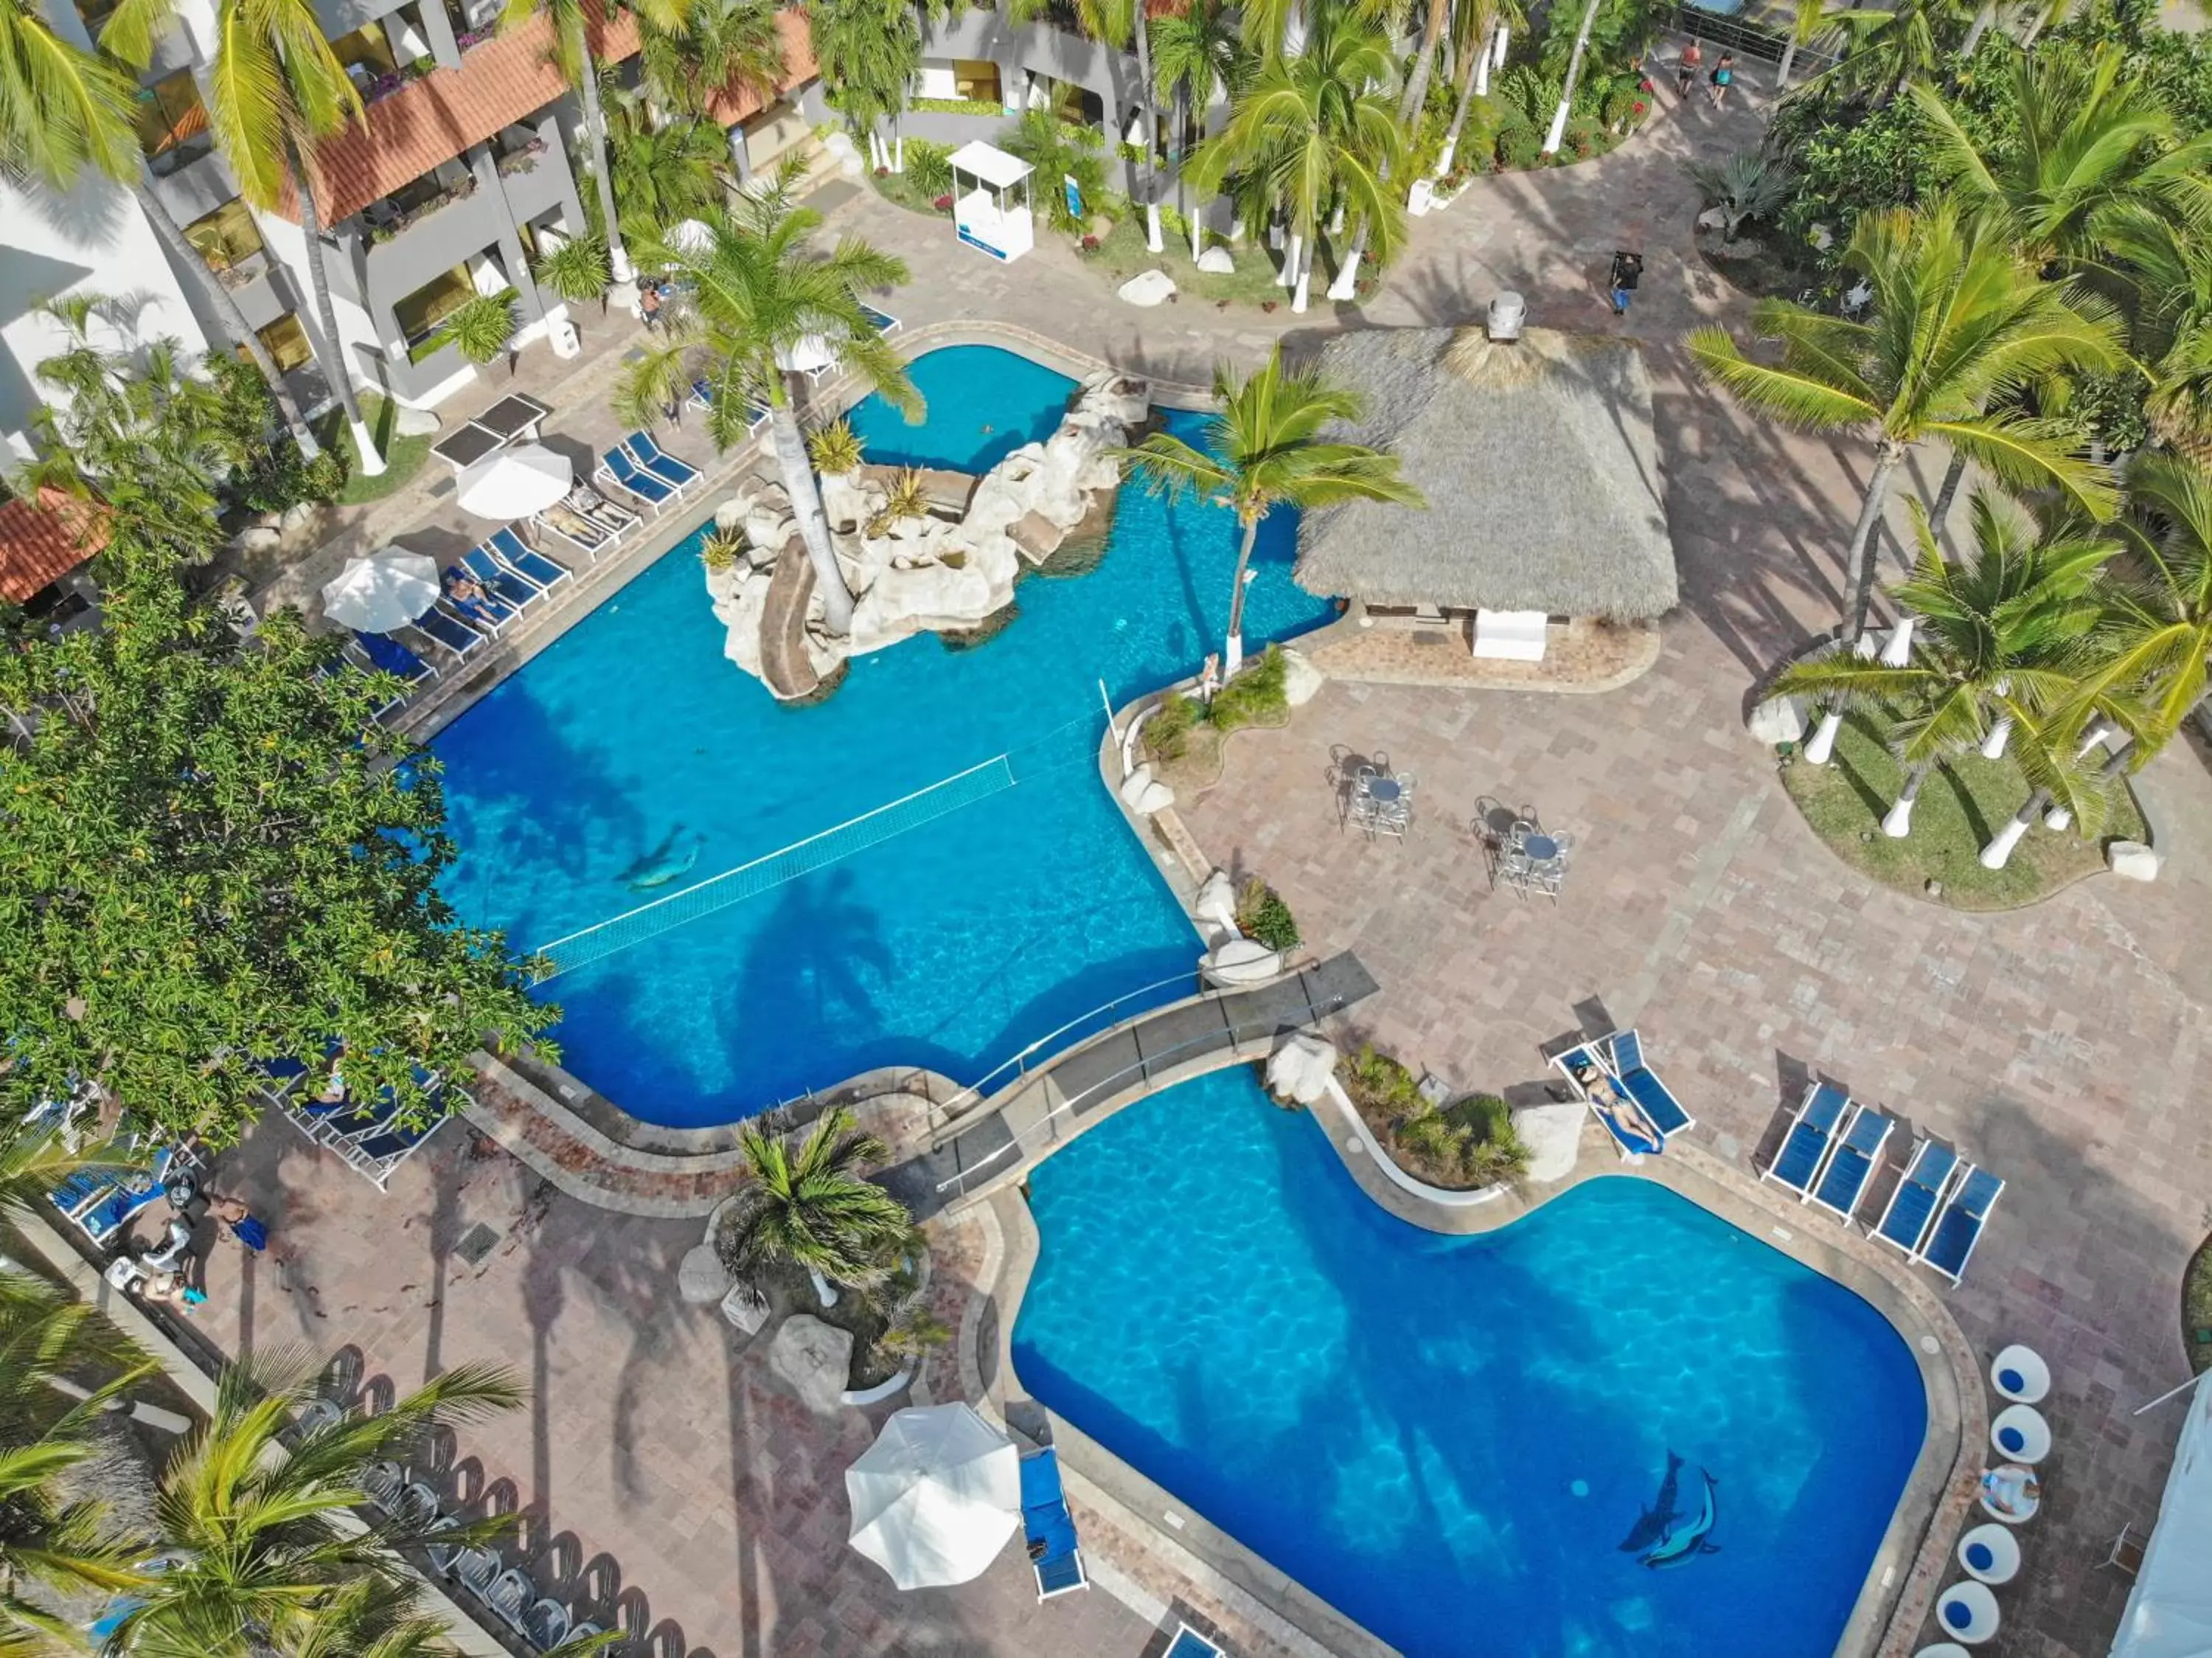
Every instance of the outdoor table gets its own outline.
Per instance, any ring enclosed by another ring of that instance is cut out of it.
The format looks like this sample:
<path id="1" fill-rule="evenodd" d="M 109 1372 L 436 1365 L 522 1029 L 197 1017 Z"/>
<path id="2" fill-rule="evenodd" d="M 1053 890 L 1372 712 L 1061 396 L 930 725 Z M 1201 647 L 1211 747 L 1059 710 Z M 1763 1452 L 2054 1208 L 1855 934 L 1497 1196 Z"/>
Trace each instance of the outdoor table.
<path id="1" fill-rule="evenodd" d="M 1549 863 L 1558 857 L 1559 850 L 1557 842 L 1549 836 L 1536 834 L 1527 836 L 1522 841 L 1521 849 L 1531 861 L 1539 863 Z"/>
<path id="2" fill-rule="evenodd" d="M 1367 787 L 1370 795 L 1376 802 L 1386 803 L 1397 802 L 1402 795 L 1401 783 L 1395 778 L 1376 777 L 1369 780 Z"/>

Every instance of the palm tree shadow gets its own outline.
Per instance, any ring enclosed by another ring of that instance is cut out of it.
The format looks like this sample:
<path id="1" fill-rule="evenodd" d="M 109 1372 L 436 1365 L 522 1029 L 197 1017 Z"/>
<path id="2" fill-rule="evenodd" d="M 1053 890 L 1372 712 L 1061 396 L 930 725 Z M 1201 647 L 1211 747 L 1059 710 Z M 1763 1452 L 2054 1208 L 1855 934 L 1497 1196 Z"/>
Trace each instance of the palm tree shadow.
<path id="1" fill-rule="evenodd" d="M 1975 844 L 1986 846 L 1993 836 L 1993 832 L 1972 792 L 1952 766 L 1946 763 L 1936 768 L 1946 787 L 1956 801 L 1968 825 Z"/>

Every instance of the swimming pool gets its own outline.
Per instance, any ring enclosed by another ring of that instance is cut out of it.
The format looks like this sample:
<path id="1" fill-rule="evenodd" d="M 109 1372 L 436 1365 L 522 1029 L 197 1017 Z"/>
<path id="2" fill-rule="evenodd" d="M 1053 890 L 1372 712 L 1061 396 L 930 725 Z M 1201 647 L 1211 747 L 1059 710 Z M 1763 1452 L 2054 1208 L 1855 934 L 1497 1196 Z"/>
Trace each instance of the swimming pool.
<path id="1" fill-rule="evenodd" d="M 1924 1387 L 1907 1344 L 1877 1311 L 1850 1291 L 1654 1182 L 1620 1176 L 1583 1182 L 1502 1231 L 1443 1239 L 1392 1218 L 1356 1188 L 1310 1117 L 1271 1106 L 1247 1068 L 1178 1086 L 1128 1107 L 1036 1167 L 1030 1179 L 1042 1251 L 1013 1331 L 1013 1365 L 1029 1392 L 1182 1503 L 1412 1658 L 1474 1653 L 1806 1658 L 1833 1651 L 1920 1449 L 1927 1419 Z M 1633 1552 L 1620 1547 L 1658 1501 L 1673 1456 L 1675 1521 Z M 1711 1474 L 1715 1520 L 1693 1545 Z"/>
<path id="2" fill-rule="evenodd" d="M 1117 704 L 1194 670 L 1225 625 L 1237 531 L 1226 509 L 1124 490 L 1107 555 L 1088 575 L 1022 582 L 1017 620 L 987 644 L 956 651 L 927 635 L 855 661 L 842 689 L 818 707 L 785 708 L 726 660 L 690 539 L 659 560 L 436 737 L 459 856 L 442 888 L 461 915 L 532 948 L 830 827 L 1006 751 L 1021 750 L 1021 784 L 830 867 L 556 980 L 545 991 L 565 1009 L 557 1036 L 567 1068 L 641 1119 L 677 1127 L 723 1123 L 880 1064 L 925 1064 L 965 1081 L 1097 1004 L 1189 966 L 1197 945 L 1177 903 L 1099 783 L 1100 680 Z M 852 416 L 872 457 L 911 463 L 985 465 L 1054 429 L 1075 383 L 1009 352 L 966 346 L 927 353 L 912 366 L 930 415 L 915 427 L 872 398 Z M 1290 582 L 1295 521 L 1279 513 L 1262 530 L 1246 622 L 1255 642 L 1302 631 L 1328 611 Z M 647 891 L 624 883 L 657 854 L 682 876 Z M 1170 427 L 1194 440 L 1203 420 L 1170 414 Z"/>

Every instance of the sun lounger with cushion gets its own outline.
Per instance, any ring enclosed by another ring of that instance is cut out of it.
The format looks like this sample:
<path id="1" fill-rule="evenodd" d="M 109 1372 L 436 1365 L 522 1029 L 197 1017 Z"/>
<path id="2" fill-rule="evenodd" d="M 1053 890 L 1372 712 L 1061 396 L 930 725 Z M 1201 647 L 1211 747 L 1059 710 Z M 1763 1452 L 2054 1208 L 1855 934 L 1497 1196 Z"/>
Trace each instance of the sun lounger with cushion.
<path id="1" fill-rule="evenodd" d="M 68 1212 L 68 1216 L 94 1243 L 101 1243 L 121 1234 L 137 1215 L 165 1194 L 164 1185 L 175 1156 L 171 1147 L 161 1147 L 153 1153 L 149 1168 L 112 1172 L 96 1201 Z"/>
<path id="2" fill-rule="evenodd" d="M 610 531 L 618 538 L 639 526 L 642 521 L 638 513 L 605 497 L 588 485 L 579 484 L 569 492 L 566 504 L 592 522 Z"/>
<path id="3" fill-rule="evenodd" d="M 641 469 L 628 453 L 619 448 L 605 452 L 594 474 L 595 478 L 621 490 L 653 509 L 657 514 L 679 497 L 678 490 Z"/>
<path id="4" fill-rule="evenodd" d="M 1176 1635 L 1162 1658 L 1224 1658 L 1224 1649 L 1192 1628 L 1187 1622 L 1179 1622 Z"/>
<path id="5" fill-rule="evenodd" d="M 1613 1034 L 1603 1045 L 1609 1048 L 1613 1070 L 1663 1139 L 1695 1125 L 1695 1121 L 1647 1065 L 1642 1058 L 1639 1035 L 1634 1028 Z"/>
<path id="6" fill-rule="evenodd" d="M 499 562 L 541 589 L 550 590 L 574 578 L 574 572 L 550 558 L 529 547 L 511 525 L 495 532 L 484 546 Z"/>
<path id="7" fill-rule="evenodd" d="M 349 654 L 374 670 L 392 674 L 413 685 L 429 677 L 434 670 L 428 663 L 400 643 L 386 636 L 356 631 L 351 635 Z"/>
<path id="8" fill-rule="evenodd" d="M 1955 1283 L 1961 1280 L 1994 1204 L 2003 1188 L 2004 1181 L 1988 1170 L 1970 1166 L 1959 1179 L 1936 1222 L 1926 1245 L 1917 1259 Z"/>
<path id="9" fill-rule="evenodd" d="M 532 515 L 531 521 L 541 532 L 592 559 L 615 544 L 616 532 L 592 521 L 564 501 Z"/>
<path id="10" fill-rule="evenodd" d="M 1835 1143 L 1836 1130 L 1851 1105 L 1847 1093 L 1832 1084 L 1816 1080 L 1809 1088 L 1779 1149 L 1761 1175 L 1797 1192 L 1802 1198 L 1812 1190 Z"/>
<path id="11" fill-rule="evenodd" d="M 459 566 L 495 597 L 520 610 L 544 596 L 546 586 L 532 581 L 498 561 L 485 546 L 477 546 L 463 555 Z"/>
<path id="12" fill-rule="evenodd" d="M 641 430 L 631 433 L 623 445 L 637 462 L 679 492 L 688 489 L 699 481 L 702 475 L 696 467 L 660 449 L 648 432 Z"/>
<path id="13" fill-rule="evenodd" d="M 1830 1210 L 1848 1225 L 1895 1123 L 1879 1110 L 1855 1105 L 1816 1187 L 1808 1195 L 1814 1205 Z"/>
<path id="14" fill-rule="evenodd" d="M 488 636 L 434 607 L 408 625 L 411 629 L 457 658 L 465 658 L 486 643 Z"/>
<path id="15" fill-rule="evenodd" d="M 1948 1147 L 1925 1137 L 1918 1144 L 1875 1231 L 1874 1236 L 1912 1257 L 1923 1244 L 1942 1199 L 1960 1165 L 1956 1152 Z"/>
<path id="16" fill-rule="evenodd" d="M 1609 1107 L 1595 1098 L 1577 1071 L 1583 1067 L 1595 1071 L 1610 1090 L 1619 1092 L 1619 1082 L 1595 1045 L 1584 1044 L 1553 1057 L 1552 1063 L 1559 1070 L 1576 1097 L 1583 1100 L 1604 1127 L 1625 1161 L 1635 1161 L 1644 1156 L 1658 1155 L 1664 1150 L 1663 1138 L 1647 1136 L 1633 1120 L 1616 1107 Z"/>
<path id="17" fill-rule="evenodd" d="M 1030 1545 L 1039 1601 L 1089 1586 L 1073 1520 L 1066 1507 L 1056 1453 L 1049 1447 L 1021 1460 L 1020 1477 L 1024 1533 Z"/>

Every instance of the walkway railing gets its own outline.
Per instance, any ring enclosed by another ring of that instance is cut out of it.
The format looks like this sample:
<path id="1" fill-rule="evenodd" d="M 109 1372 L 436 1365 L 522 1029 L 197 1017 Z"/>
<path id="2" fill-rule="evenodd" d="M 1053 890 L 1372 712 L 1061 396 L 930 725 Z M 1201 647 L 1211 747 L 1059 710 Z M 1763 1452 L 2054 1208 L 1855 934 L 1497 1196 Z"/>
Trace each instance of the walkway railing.
<path id="1" fill-rule="evenodd" d="M 1745 20 L 1741 15 L 1723 15 L 1680 0 L 1674 10 L 1673 30 L 1739 55 L 1778 64 L 1789 48 L 1789 32 Z M 1829 46 L 1833 36 L 1825 34 L 1818 40 L 1800 43 L 1793 65 L 1793 74 L 1808 76 L 1832 65 L 1838 55 Z"/>
<path id="2" fill-rule="evenodd" d="M 1017 1076 L 1027 1075 L 1030 1064 L 1042 1051 L 1085 1023 L 1115 1010 L 1138 998 L 1175 984 L 1196 983 L 1195 967 L 1121 995 L 1091 1009 L 1032 1041 L 941 1106 L 934 1107 L 932 1117 L 932 1130 L 945 1125 L 991 1092 L 994 1083 L 1011 1072 Z"/>

